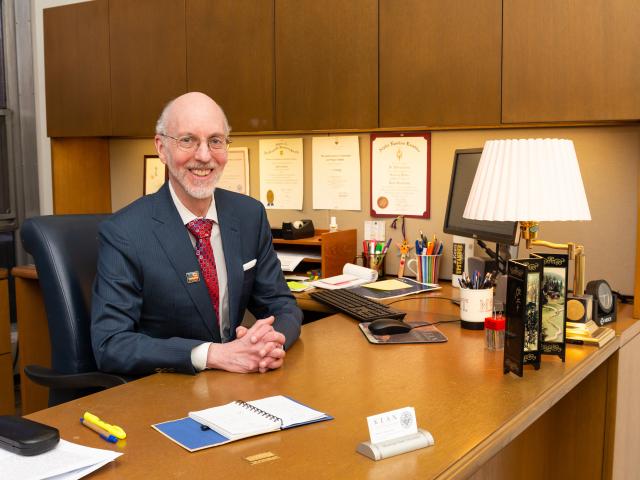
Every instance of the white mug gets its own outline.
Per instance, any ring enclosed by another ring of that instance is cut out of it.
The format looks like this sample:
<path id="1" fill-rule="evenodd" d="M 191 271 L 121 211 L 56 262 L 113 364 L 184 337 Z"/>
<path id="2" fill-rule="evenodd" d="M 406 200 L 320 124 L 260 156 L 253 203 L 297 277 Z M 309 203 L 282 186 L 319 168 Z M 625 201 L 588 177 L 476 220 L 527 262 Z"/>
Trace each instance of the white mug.
<path id="1" fill-rule="evenodd" d="M 483 329 L 485 318 L 492 316 L 493 304 L 493 288 L 480 289 L 460 288 L 460 307 L 461 327 L 469 329 Z"/>

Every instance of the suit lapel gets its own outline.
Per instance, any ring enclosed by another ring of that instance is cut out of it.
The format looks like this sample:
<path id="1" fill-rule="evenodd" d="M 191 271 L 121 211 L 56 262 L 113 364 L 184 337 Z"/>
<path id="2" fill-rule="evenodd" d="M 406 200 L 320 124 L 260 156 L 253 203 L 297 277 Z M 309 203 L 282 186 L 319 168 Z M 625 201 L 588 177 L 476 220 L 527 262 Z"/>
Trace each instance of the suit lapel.
<path id="1" fill-rule="evenodd" d="M 187 283 L 187 273 L 194 272 L 199 272 L 200 268 L 188 233 L 173 203 L 167 181 L 162 188 L 154 196 L 153 217 L 156 222 L 153 232 L 173 267 L 180 282 L 188 293 L 195 305 L 206 328 L 216 342 L 220 342 L 220 335 L 218 330 L 215 326 L 215 314 L 204 279 L 194 283 Z"/>
<path id="2" fill-rule="evenodd" d="M 236 327 L 241 323 L 242 318 L 239 318 L 238 312 L 244 273 L 242 266 L 242 239 L 240 233 L 240 225 L 239 220 L 233 213 L 233 206 L 226 202 L 226 196 L 219 194 L 220 190 L 216 189 L 214 195 L 215 195 L 216 207 L 223 246 L 227 275 L 227 286 L 229 306 L 229 313 L 230 331 L 234 332 Z"/>

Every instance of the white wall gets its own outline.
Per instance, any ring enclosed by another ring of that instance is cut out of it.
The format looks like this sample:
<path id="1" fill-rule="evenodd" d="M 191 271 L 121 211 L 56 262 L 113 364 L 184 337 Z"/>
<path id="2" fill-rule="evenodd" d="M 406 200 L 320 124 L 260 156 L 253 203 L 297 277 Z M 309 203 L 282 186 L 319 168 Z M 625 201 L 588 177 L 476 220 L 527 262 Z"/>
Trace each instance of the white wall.
<path id="1" fill-rule="evenodd" d="M 483 147 L 486 140 L 512 138 L 567 138 L 574 141 L 592 217 L 591 222 L 548 222 L 541 224 L 540 238 L 557 243 L 576 242 L 584 245 L 587 258 L 586 280 L 606 278 L 613 288 L 626 294 L 632 294 L 634 283 L 635 247 L 638 180 L 640 126 L 575 127 L 457 130 L 432 132 L 431 158 L 431 219 L 407 219 L 407 236 L 414 240 L 419 230 L 444 238 L 447 246 L 441 272 L 443 279 L 451 274 L 451 236 L 442 233 L 454 153 L 456 149 Z M 284 210 L 268 210 L 271 226 L 279 226 L 282 222 L 304 218 L 312 219 L 316 228 L 327 229 L 330 216 L 336 216 L 340 229 L 357 228 L 359 245 L 363 238 L 363 222 L 369 220 L 370 190 L 370 155 L 369 134 L 360 133 L 361 180 L 361 211 L 312 210 L 311 135 L 286 135 L 290 137 L 302 137 L 304 142 L 304 198 L 302 211 Z M 154 142 L 149 139 L 113 139 L 110 143 L 112 209 L 118 210 L 142 195 L 143 171 L 143 156 L 155 154 Z M 233 136 L 233 145 L 249 148 L 251 195 L 259 199 L 258 136 Z M 386 260 L 387 273 L 397 272 L 398 264 L 395 248 Z M 388 236 L 398 239 L 399 231 L 389 229 L 390 219 L 386 219 Z M 527 257 L 530 253 L 521 245 L 520 256 Z"/>

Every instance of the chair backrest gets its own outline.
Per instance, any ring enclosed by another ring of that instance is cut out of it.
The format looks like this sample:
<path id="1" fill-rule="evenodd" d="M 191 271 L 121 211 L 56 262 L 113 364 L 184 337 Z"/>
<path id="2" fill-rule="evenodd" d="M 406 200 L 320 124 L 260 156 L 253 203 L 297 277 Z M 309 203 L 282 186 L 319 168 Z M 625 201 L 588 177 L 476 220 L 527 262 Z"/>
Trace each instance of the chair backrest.
<path id="1" fill-rule="evenodd" d="M 50 336 L 52 369 L 65 374 L 83 373 L 97 370 L 91 344 L 90 327 L 92 285 L 96 274 L 98 253 L 98 226 L 108 215 L 55 215 L 29 218 L 25 221 L 21 229 L 21 236 L 25 248 L 34 258 L 47 316 Z"/>

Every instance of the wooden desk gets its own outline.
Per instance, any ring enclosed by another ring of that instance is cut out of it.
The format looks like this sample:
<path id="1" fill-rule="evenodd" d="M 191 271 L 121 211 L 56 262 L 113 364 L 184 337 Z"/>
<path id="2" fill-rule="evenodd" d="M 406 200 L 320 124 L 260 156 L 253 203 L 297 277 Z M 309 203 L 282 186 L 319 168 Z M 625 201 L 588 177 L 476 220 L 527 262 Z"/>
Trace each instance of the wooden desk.
<path id="1" fill-rule="evenodd" d="M 610 399 L 615 399 L 615 365 L 621 336 L 602 348 L 568 345 L 566 363 L 546 356 L 539 371 L 526 367 L 524 378 L 502 374 L 502 352 L 488 352 L 484 347 L 484 332 L 461 330 L 457 323 L 440 326 L 450 341 L 440 345 L 369 345 L 353 320 L 340 314 L 304 326 L 301 339 L 289 350 L 284 368 L 265 374 L 240 375 L 210 370 L 196 375 L 158 374 L 28 416 L 58 427 L 64 439 L 95 447 L 121 449 L 126 455 L 94 474 L 95 478 L 152 478 L 178 476 L 200 478 L 205 470 L 221 478 L 381 478 L 600 478 L 603 470 L 607 471 L 613 449 L 611 425 L 616 419 Z M 334 420 L 257 437 L 194 453 L 187 452 L 148 426 L 155 423 L 181 417 L 191 411 L 240 399 L 254 399 L 276 394 L 286 394 L 334 416 Z M 354 452 L 358 442 L 368 439 L 366 416 L 409 405 L 415 406 L 419 426 L 432 432 L 437 444 L 432 447 L 378 462 L 372 461 Z M 113 447 L 79 424 L 78 417 L 85 409 L 124 427 L 129 435 L 125 445 Z M 446 300 L 410 300 L 393 306 L 409 310 L 408 321 L 426 317 L 419 310 L 457 315 L 457 308 Z M 251 466 L 244 458 L 269 450 L 279 459 Z M 638 329 L 637 322 L 630 320 L 630 308 L 622 307 L 620 314 L 627 324 L 622 333 Z"/>
<path id="2" fill-rule="evenodd" d="M 19 357 L 20 383 L 22 411 L 25 415 L 48 407 L 48 388 L 35 384 L 24 374 L 24 366 L 33 364 L 51 367 L 51 355 L 48 324 L 42 295 L 35 266 L 16 266 L 10 271 L 15 281 L 17 327 L 20 348 Z"/>
<path id="3" fill-rule="evenodd" d="M 7 415 L 15 413 L 15 402 L 13 376 L 13 369 L 10 334 L 9 298 L 8 279 L 8 270 L 0 267 L 0 415 Z"/>

